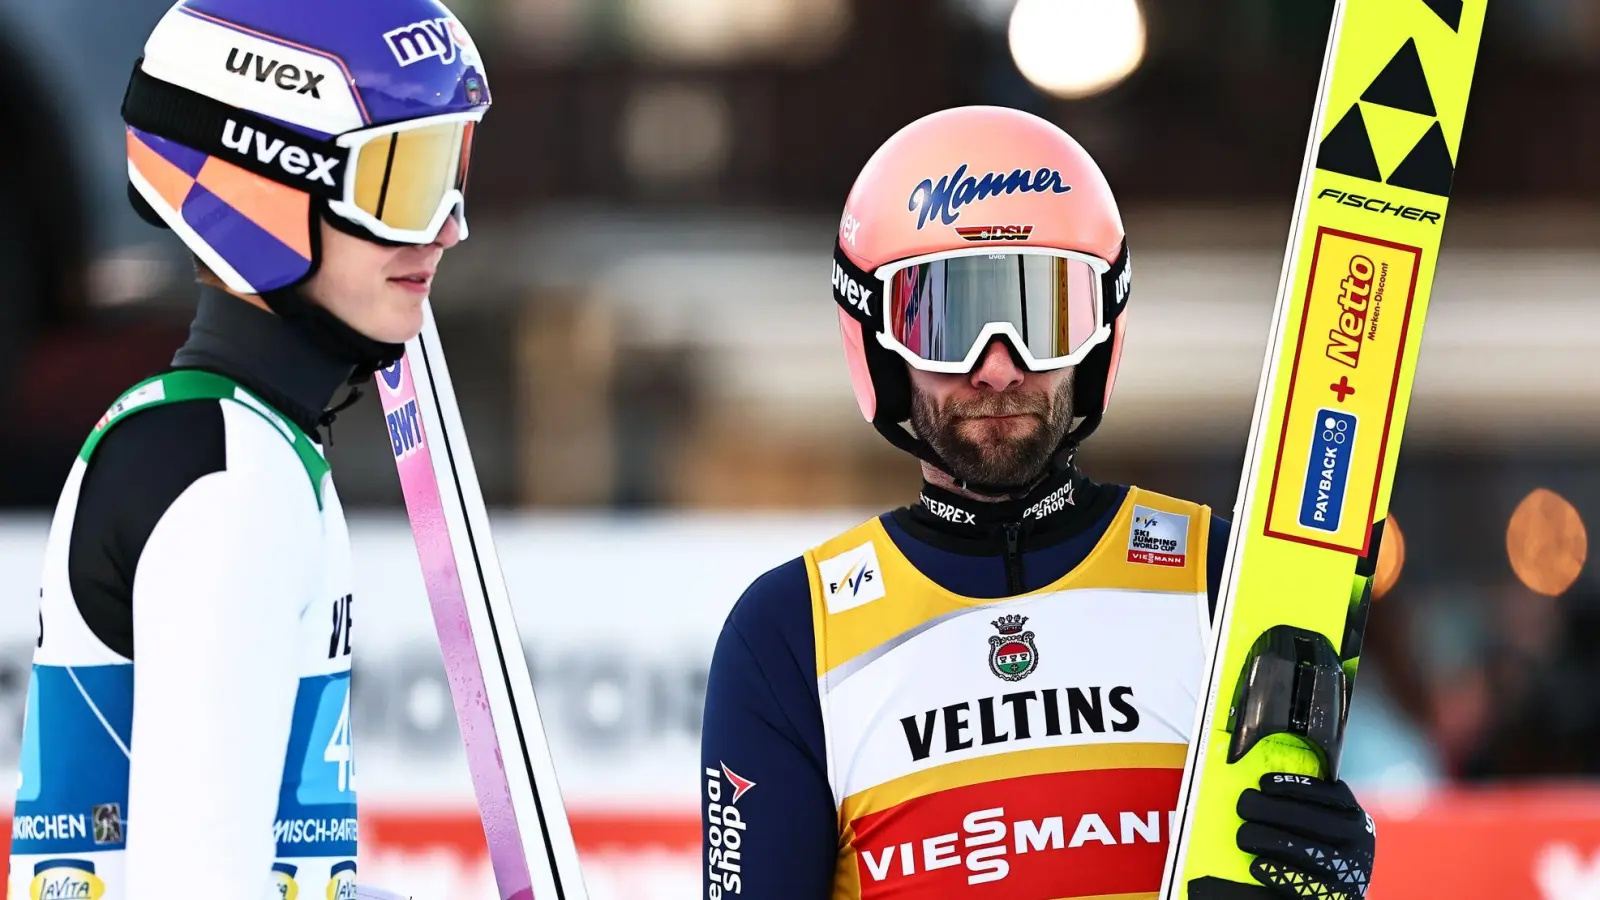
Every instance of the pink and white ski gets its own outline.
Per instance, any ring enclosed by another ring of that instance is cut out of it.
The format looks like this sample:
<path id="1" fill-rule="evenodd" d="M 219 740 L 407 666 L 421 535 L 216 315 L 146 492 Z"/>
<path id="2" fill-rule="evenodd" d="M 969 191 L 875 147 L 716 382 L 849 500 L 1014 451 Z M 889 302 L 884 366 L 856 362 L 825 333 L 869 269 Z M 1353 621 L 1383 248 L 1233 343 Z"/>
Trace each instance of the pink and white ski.
<path id="1" fill-rule="evenodd" d="M 522 644 L 491 535 L 487 514 L 430 305 L 425 302 L 423 330 L 408 345 L 401 361 L 375 375 L 476 795 L 500 900 L 587 900 L 576 851 L 545 736 Z"/>

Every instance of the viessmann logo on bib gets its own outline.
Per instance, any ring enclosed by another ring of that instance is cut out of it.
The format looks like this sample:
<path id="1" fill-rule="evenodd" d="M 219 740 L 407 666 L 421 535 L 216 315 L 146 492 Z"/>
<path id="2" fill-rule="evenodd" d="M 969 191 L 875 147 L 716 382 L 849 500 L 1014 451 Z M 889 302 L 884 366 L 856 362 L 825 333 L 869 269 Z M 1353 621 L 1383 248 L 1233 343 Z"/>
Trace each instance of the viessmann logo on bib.
<path id="1" fill-rule="evenodd" d="M 1185 565 L 1188 544 L 1189 516 L 1156 510 L 1135 505 L 1129 534 L 1127 562 L 1170 567 L 1181 567 Z"/>
<path id="2" fill-rule="evenodd" d="M 1016 896 L 1021 898 L 1153 895 L 1159 888 L 1167 844 L 1175 815 L 1171 808 L 1182 774 L 1180 768 L 1131 768 L 1042 773 L 948 789 L 855 818 L 851 823 L 861 899 L 874 900 L 907 897 Z"/>

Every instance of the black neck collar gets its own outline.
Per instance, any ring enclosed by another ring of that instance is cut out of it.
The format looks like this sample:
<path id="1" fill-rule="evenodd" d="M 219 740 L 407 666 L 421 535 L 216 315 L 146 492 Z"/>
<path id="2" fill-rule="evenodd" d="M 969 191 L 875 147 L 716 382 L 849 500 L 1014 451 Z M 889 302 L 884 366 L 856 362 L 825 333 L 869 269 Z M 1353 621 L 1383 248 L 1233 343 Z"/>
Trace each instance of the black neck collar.
<path id="1" fill-rule="evenodd" d="M 924 481 L 919 502 L 907 510 L 911 518 L 945 535 L 969 538 L 991 538 L 1010 528 L 1022 533 L 1041 534 L 1047 532 L 1077 533 L 1096 519 L 1103 504 L 1097 502 L 1102 492 L 1074 467 L 1067 467 L 1042 481 L 1021 498 L 995 501 L 977 501 Z"/>
<path id="2" fill-rule="evenodd" d="M 349 381 L 355 365 L 340 359 L 282 318 L 220 290 L 203 286 L 188 340 L 177 352 L 172 362 L 173 367 L 206 369 L 233 378 L 262 397 L 314 438 L 326 418 L 324 413 L 338 389 Z"/>

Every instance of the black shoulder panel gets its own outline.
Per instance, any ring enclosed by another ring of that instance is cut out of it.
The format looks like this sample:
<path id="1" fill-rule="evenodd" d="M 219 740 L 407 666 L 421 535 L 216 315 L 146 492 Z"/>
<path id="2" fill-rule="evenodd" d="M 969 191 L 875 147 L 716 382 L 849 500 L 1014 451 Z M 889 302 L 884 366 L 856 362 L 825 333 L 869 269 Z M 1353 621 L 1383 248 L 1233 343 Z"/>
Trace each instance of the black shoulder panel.
<path id="1" fill-rule="evenodd" d="M 133 655 L 132 591 L 136 569 L 150 534 L 178 496 L 201 477 L 226 468 L 225 428 L 222 410 L 215 400 L 173 403 L 138 412 L 121 421 L 98 445 L 83 478 L 70 540 L 68 566 L 69 582 L 80 613 L 90 630 L 112 650 L 131 659 Z"/>

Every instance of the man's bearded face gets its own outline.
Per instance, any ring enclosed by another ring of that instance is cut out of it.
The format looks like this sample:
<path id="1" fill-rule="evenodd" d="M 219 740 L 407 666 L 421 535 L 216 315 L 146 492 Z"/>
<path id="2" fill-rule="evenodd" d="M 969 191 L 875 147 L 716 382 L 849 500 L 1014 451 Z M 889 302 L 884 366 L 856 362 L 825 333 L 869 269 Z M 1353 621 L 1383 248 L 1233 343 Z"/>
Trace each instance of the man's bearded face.
<path id="1" fill-rule="evenodd" d="M 940 402 L 924 390 L 914 390 L 911 422 L 916 431 L 953 470 L 949 473 L 958 480 L 995 484 L 1030 484 L 1045 474 L 1051 458 L 1072 423 L 1072 370 L 1066 371 L 1051 391 L 1032 384 L 1033 377 L 1002 392 L 953 393 Z"/>

